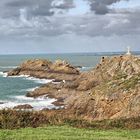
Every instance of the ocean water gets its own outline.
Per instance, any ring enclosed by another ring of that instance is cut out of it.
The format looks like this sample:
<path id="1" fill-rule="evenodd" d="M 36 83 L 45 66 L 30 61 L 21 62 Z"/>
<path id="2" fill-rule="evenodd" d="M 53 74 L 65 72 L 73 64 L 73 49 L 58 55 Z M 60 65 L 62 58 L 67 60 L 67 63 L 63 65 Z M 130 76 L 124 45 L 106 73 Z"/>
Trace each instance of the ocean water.
<path id="1" fill-rule="evenodd" d="M 39 110 L 45 108 L 54 108 L 55 106 L 51 104 L 56 100 L 43 97 L 38 98 L 34 99 L 32 98 L 28 98 L 24 95 L 29 91 L 33 91 L 36 88 L 45 83 L 51 82 L 49 81 L 51 80 L 43 79 L 38 79 L 31 77 L 26 76 L 14 77 L 7 77 L 3 72 L 7 71 L 14 68 L 20 64 L 24 61 L 30 59 L 48 59 L 52 61 L 56 61 L 54 60 L 59 59 L 65 60 L 71 63 L 72 65 L 77 66 L 82 66 L 82 69 L 80 70 L 84 71 L 88 70 L 94 67 L 99 62 L 101 57 L 103 54 L 56 54 L 44 54 L 40 55 L 0 55 L 0 109 L 3 108 L 12 108 L 17 105 L 24 104 L 29 104 L 33 106 L 35 108 L 33 109 Z"/>

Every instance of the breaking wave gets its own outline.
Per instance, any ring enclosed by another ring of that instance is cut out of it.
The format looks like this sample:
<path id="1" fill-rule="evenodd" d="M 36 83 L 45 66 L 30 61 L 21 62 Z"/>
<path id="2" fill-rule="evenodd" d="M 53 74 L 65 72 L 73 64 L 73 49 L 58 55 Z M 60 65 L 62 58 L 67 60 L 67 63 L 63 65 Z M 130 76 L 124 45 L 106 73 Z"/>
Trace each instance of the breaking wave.
<path id="1" fill-rule="evenodd" d="M 0 104 L 0 109 L 8 108 L 12 108 L 11 109 L 15 107 L 15 106 L 28 104 L 32 106 L 34 110 L 41 110 L 45 108 L 52 109 L 54 108 L 57 109 L 59 108 L 52 104 L 52 103 L 56 101 L 56 99 L 52 99 L 42 96 L 37 98 L 33 98 L 24 96 L 14 96 L 12 98 L 17 100 L 15 101 L 4 101 L 4 102 Z"/>
<path id="2" fill-rule="evenodd" d="M 7 77 L 7 73 L 3 72 L 0 72 L 0 76 L 5 77 Z"/>

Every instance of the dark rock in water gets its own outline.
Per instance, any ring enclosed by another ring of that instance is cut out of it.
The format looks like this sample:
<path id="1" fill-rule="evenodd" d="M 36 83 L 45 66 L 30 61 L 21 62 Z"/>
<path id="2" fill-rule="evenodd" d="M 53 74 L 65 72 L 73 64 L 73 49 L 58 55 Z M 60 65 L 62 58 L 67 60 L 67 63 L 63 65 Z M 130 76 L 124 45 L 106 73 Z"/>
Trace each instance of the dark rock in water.
<path id="1" fill-rule="evenodd" d="M 0 104 L 4 104 L 6 102 L 0 102 Z"/>
<path id="2" fill-rule="evenodd" d="M 81 66 L 73 66 L 76 68 L 81 69 L 83 67 Z"/>
<path id="3" fill-rule="evenodd" d="M 27 109 L 33 109 L 33 107 L 32 106 L 28 104 L 23 104 L 25 105 L 19 105 L 14 107 L 13 109 L 17 109 L 21 110 L 24 109 L 22 110 Z"/>
<path id="4" fill-rule="evenodd" d="M 21 68 L 16 68 L 13 70 L 8 72 L 8 76 L 14 76 L 19 75 L 19 74 L 21 70 Z"/>
<path id="5" fill-rule="evenodd" d="M 58 83 L 63 82 L 63 80 L 55 79 L 51 82 Z"/>

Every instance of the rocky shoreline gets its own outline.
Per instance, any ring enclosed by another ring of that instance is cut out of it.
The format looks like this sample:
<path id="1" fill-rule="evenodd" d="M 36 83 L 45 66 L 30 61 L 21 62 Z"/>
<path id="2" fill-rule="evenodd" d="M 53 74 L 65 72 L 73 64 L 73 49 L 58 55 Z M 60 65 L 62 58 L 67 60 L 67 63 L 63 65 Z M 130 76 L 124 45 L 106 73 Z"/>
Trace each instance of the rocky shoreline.
<path id="1" fill-rule="evenodd" d="M 68 63 L 64 61 L 59 60 L 53 63 L 47 60 L 29 60 L 25 62 L 17 68 L 13 70 L 8 72 L 8 76 L 23 75 L 28 75 L 39 78 L 54 79 L 54 81 L 50 83 L 44 85 L 38 88 L 31 92 L 28 92 L 26 96 L 28 97 L 32 97 L 36 98 L 40 96 L 44 96 L 57 99 L 54 105 L 59 106 L 64 106 L 64 112 L 69 114 L 70 113 L 81 117 L 85 119 L 92 120 L 117 119 L 127 117 L 125 118 L 138 117 L 140 114 L 140 58 L 136 56 L 130 55 L 121 55 L 123 56 L 102 57 L 100 63 L 96 67 L 89 71 L 85 72 L 81 72 L 76 68 L 72 66 Z"/>

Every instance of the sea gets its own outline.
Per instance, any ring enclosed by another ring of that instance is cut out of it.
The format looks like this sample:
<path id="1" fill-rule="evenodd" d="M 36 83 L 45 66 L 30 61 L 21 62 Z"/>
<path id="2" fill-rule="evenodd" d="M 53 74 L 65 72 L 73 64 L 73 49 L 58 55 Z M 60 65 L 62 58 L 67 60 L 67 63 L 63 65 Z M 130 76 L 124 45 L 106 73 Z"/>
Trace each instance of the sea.
<path id="1" fill-rule="evenodd" d="M 33 98 L 25 97 L 26 93 L 34 90 L 40 86 L 44 84 L 46 84 L 51 81 L 47 79 L 39 79 L 32 77 L 27 76 L 23 76 L 7 77 L 7 75 L 5 72 L 15 68 L 21 64 L 23 62 L 30 59 L 47 59 L 53 61 L 57 60 L 58 59 L 65 60 L 70 63 L 74 66 L 81 66 L 80 70 L 82 71 L 86 71 L 91 69 L 96 66 L 96 65 L 100 60 L 101 57 L 104 56 L 116 55 L 123 54 L 123 52 L 121 52 L 116 53 L 81 53 L 61 54 L 34 54 L 22 55 L 0 55 L 0 109 L 8 108 L 12 108 L 18 105 L 22 105 L 27 104 L 31 105 L 34 109 L 35 110 L 40 110 L 44 108 L 46 108 L 51 109 L 56 107 L 51 103 L 57 100 L 56 99 L 52 99 L 45 97 Z M 136 54 L 140 54 L 139 52 L 136 52 Z"/>

